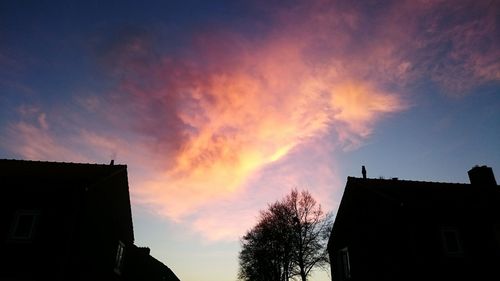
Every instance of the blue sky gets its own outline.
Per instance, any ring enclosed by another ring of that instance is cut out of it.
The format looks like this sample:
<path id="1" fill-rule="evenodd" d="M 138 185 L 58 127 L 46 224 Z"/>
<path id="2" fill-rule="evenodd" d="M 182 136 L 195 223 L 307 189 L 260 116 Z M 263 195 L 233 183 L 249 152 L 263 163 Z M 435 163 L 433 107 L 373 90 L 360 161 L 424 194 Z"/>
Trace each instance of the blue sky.
<path id="1" fill-rule="evenodd" d="M 255 223 L 259 210 L 284 196 L 294 187 L 307 188 L 326 210 L 336 212 L 347 176 L 360 176 L 362 164 L 367 167 L 369 177 L 379 177 L 451 182 L 468 182 L 467 171 L 475 165 L 489 165 L 498 174 L 500 163 L 500 29 L 498 1 L 370 1 L 364 2 L 311 0 L 307 1 L 111 1 L 4 1 L 0 3 L 0 158 L 6 158 L 93 163 L 108 163 L 112 159 L 128 167 L 137 245 L 151 247 L 153 255 L 172 268 L 183 281 L 236 279 L 239 238 Z M 328 280 L 328 273 L 318 272 L 312 280 Z"/>

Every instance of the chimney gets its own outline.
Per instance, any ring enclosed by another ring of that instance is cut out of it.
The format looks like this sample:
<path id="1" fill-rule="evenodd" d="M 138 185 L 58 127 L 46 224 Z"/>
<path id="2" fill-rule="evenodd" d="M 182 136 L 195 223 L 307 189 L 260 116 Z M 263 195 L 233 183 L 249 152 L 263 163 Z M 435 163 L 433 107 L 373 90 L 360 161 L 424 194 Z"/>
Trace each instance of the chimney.
<path id="1" fill-rule="evenodd" d="M 150 248 L 148 247 L 138 247 L 138 248 L 142 254 L 147 255 L 151 254 L 150 253 Z"/>
<path id="2" fill-rule="evenodd" d="M 479 186 L 485 186 L 496 187 L 497 185 L 494 174 L 492 168 L 485 166 L 476 166 L 469 170 L 468 172 L 469 178 L 472 185 Z"/>

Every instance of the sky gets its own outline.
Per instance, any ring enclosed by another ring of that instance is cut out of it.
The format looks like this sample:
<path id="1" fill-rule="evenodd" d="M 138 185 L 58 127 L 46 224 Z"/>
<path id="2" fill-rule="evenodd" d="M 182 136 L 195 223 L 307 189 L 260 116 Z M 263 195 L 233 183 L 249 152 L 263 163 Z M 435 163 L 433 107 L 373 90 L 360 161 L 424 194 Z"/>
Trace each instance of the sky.
<path id="1" fill-rule="evenodd" d="M 292 0 L 288 1 L 0 1 L 0 158 L 93 163 L 127 164 L 136 244 L 150 247 L 152 255 L 170 267 L 182 281 L 209 280 L 228 281 L 236 279 L 241 236 L 255 224 L 260 210 L 289 193 L 292 188 L 308 189 L 325 210 L 336 213 L 348 175 L 361 177 L 361 166 L 366 165 L 368 177 L 468 183 L 467 171 L 475 165 L 488 165 L 500 176 L 500 1 L 423 0 L 361 1 Z M 328 272 L 317 271 L 310 280 L 329 281 Z"/>

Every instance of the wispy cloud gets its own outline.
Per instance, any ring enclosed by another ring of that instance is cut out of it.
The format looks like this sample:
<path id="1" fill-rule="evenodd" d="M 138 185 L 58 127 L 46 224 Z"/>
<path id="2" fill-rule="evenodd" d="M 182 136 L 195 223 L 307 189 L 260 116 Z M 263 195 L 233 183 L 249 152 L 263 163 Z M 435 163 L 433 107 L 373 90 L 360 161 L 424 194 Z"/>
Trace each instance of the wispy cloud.
<path id="1" fill-rule="evenodd" d="M 166 48 L 154 40 L 155 35 L 141 30 L 123 31 L 109 41 L 97 40 L 96 60 L 110 86 L 107 90 L 76 97 L 66 120 L 36 110 L 32 119 L 11 124 L 7 132 L 10 143 L 2 143 L 23 157 L 78 160 L 117 156 L 129 164 L 133 202 L 149 206 L 152 211 L 179 222 L 185 222 L 210 239 L 234 239 L 252 223 L 253 214 L 267 202 L 277 199 L 294 186 L 307 187 L 324 202 L 337 191 L 331 185 L 338 181 L 335 171 L 335 148 L 354 149 L 363 143 L 376 128 L 377 122 L 388 114 L 405 110 L 412 103 L 407 86 L 429 76 L 449 91 L 461 93 L 484 82 L 498 80 L 498 54 L 497 19 L 481 5 L 470 3 L 454 6 L 461 13 L 471 7 L 478 13 L 471 18 L 465 14 L 449 21 L 439 19 L 442 14 L 448 15 L 451 2 L 399 1 L 392 4 L 361 6 L 349 2 L 307 1 L 285 7 L 261 3 L 262 8 L 273 21 L 263 36 L 245 36 L 228 27 L 224 29 L 205 27 L 203 32 L 192 35 L 191 45 Z"/>
<path id="2" fill-rule="evenodd" d="M 137 56 L 125 53 L 119 64 L 127 73 L 125 79 L 119 79 L 118 86 L 127 104 L 133 105 L 133 129 L 136 133 L 154 138 L 159 155 L 169 156 L 161 160 L 163 169 L 158 178 L 142 185 L 138 197 L 160 209 L 162 213 L 173 218 L 186 216 L 207 202 L 229 197 L 245 184 L 249 177 L 268 165 L 281 159 L 293 149 L 309 139 L 323 136 L 337 123 L 336 129 L 346 142 L 368 136 L 375 120 L 382 114 L 401 110 L 405 106 L 398 96 L 378 88 L 374 82 L 360 80 L 344 81 L 350 73 L 342 73 L 333 66 L 310 63 L 302 45 L 287 37 L 273 37 L 263 42 L 260 47 L 249 46 L 245 40 L 229 34 L 227 38 L 214 37 L 218 40 L 225 40 L 230 51 L 208 48 L 206 56 L 197 61 L 162 58 L 156 63 L 138 64 L 135 60 L 128 65 L 126 61 Z M 197 42 L 203 42 L 204 46 L 212 46 L 217 43 L 208 38 L 200 40 L 198 36 Z M 181 201 L 168 198 L 184 198 Z"/>
<path id="3" fill-rule="evenodd" d="M 424 78 L 429 78 L 438 84 L 446 95 L 458 97 L 471 93 L 474 88 L 488 82 L 499 81 L 500 77 L 499 45 L 500 47 L 498 16 L 500 5 L 498 1 L 402 1 L 394 6 L 393 13 L 387 20 L 393 22 L 389 25 L 392 34 L 399 34 L 399 39 L 394 46 L 398 53 L 403 55 L 409 62 L 409 69 L 415 75 L 413 79 Z"/>
<path id="4" fill-rule="evenodd" d="M 75 161 L 85 162 L 89 160 L 77 151 L 73 150 L 69 147 L 59 138 L 51 133 L 48 129 L 48 124 L 45 118 L 45 114 L 41 113 L 36 122 L 30 122 L 22 121 L 12 124 L 5 128 L 5 135 L 0 138 L 0 143 L 4 148 L 13 152 L 27 159 L 52 160 L 65 161 L 67 158 Z"/>

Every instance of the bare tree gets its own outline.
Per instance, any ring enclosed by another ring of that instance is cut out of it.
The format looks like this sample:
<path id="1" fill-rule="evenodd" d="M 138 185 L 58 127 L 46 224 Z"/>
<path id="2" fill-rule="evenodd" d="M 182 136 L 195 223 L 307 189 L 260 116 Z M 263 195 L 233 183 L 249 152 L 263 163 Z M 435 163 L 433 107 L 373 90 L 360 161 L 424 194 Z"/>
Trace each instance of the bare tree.
<path id="1" fill-rule="evenodd" d="M 294 239 L 293 261 L 296 266 L 295 269 L 300 277 L 302 281 L 306 281 L 311 271 L 317 267 L 322 267 L 328 264 L 328 257 L 327 248 L 328 238 L 331 228 L 332 215 L 329 213 L 325 214 L 320 206 L 308 191 L 303 191 L 299 193 L 297 190 L 292 190 L 291 194 L 286 197 L 285 202 L 292 211 L 293 215 Z"/>
<path id="2" fill-rule="evenodd" d="M 290 194 L 281 200 L 269 205 L 267 210 L 261 211 L 257 225 L 246 233 L 241 240 L 242 248 L 239 255 L 240 268 L 238 276 L 240 280 L 253 281 L 265 280 L 276 281 L 286 281 L 299 275 L 302 281 L 306 281 L 310 273 L 314 268 L 323 266 L 328 262 L 326 248 L 331 222 L 331 215 L 323 212 L 321 207 L 308 191 L 299 192 L 293 189 Z"/>

